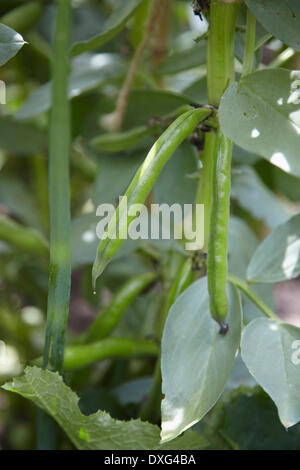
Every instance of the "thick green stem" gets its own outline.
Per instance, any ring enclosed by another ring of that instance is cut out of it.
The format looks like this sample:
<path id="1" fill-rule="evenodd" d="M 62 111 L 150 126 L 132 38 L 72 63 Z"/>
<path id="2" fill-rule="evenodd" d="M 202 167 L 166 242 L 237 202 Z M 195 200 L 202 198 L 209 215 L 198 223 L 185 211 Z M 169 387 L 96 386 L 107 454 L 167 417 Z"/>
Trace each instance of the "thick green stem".
<path id="1" fill-rule="evenodd" d="M 255 52 L 256 42 L 256 20 L 255 16 L 251 13 L 250 9 L 247 10 L 246 33 L 244 55 L 243 67 L 242 76 L 244 76 L 251 73 L 253 69 L 254 56 Z"/>
<path id="2" fill-rule="evenodd" d="M 249 288 L 248 283 L 244 281 L 231 274 L 228 274 L 228 280 L 242 291 L 268 318 L 278 321 L 279 319 L 275 313 Z"/>
<path id="3" fill-rule="evenodd" d="M 232 148 L 231 142 L 220 134 L 213 137 L 207 137 L 206 142 L 209 152 L 207 165 L 209 176 L 206 198 L 208 202 L 206 222 L 206 234 L 209 230 L 208 239 L 208 260 L 207 264 L 208 276 L 208 287 L 210 298 L 210 306 L 211 314 L 218 322 L 223 322 L 227 315 L 228 305 L 226 290 L 227 272 L 227 249 L 230 185 L 230 171 Z M 224 2 L 220 0 L 211 0 L 210 4 L 207 59 L 207 78 L 208 100 L 211 105 L 218 106 L 222 96 L 227 87 L 235 79 L 234 58 L 234 43 L 236 23 L 239 10 L 239 2 Z"/>
<path id="4" fill-rule="evenodd" d="M 50 213 L 50 268 L 45 351 L 44 356 L 44 368 L 50 364 L 53 369 L 61 372 L 63 368 L 64 346 L 69 304 L 71 272 L 70 225 L 69 161 L 70 155 L 70 113 L 67 93 L 69 70 L 69 54 L 71 15 L 70 0 L 57 0 L 57 11 L 56 30 L 54 48 L 53 73 L 52 102 L 49 137 L 49 191 Z"/>
<path id="5" fill-rule="evenodd" d="M 162 378 L 161 375 L 161 359 L 160 356 L 157 360 L 154 373 L 153 382 L 149 395 L 145 403 L 141 406 L 140 413 L 139 412 L 140 418 L 144 421 L 150 421 L 156 423 L 158 419 L 159 415 L 159 408 L 162 396 L 161 385 Z"/>
<path id="6" fill-rule="evenodd" d="M 218 0 L 211 0 L 210 7 L 209 23 L 208 42 L 207 65 L 207 78 L 208 98 L 209 104 L 218 106 L 221 98 L 226 88 L 230 82 L 234 80 L 234 47 L 235 27 L 239 9 L 239 3 L 224 3 Z"/>
<path id="7" fill-rule="evenodd" d="M 69 54 L 71 19 L 71 0 L 57 0 L 57 12 L 52 71 L 52 106 L 49 133 L 49 196 L 50 218 L 50 263 L 48 297 L 46 332 L 43 366 L 61 372 L 63 368 L 65 337 L 69 307 L 71 272 L 70 225 L 69 163 L 70 151 L 70 112 L 67 92 L 69 71 Z M 41 412 L 39 416 L 38 439 L 38 450 L 54 449 L 55 444 L 55 431 L 53 419 Z"/>

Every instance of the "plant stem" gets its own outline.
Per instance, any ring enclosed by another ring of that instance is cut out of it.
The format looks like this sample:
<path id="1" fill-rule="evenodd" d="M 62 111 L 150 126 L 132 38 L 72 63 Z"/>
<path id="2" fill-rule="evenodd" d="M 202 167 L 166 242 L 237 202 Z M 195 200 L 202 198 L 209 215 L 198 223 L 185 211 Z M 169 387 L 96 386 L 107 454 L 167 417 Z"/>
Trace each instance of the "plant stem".
<path id="1" fill-rule="evenodd" d="M 268 318 L 278 321 L 279 318 L 250 288 L 249 289 L 248 283 L 244 281 L 231 274 L 228 274 L 228 280 L 242 291 Z"/>
<path id="2" fill-rule="evenodd" d="M 218 133 L 210 132 L 205 139 L 205 146 L 208 150 L 204 160 L 207 167 L 205 198 L 206 208 L 205 225 L 205 247 L 208 252 L 207 268 L 208 272 L 208 289 L 210 297 L 210 308 L 212 317 L 221 322 L 226 318 L 228 307 L 226 291 L 228 230 L 230 183 L 230 170 L 232 150 L 230 139 L 220 138 Z M 210 0 L 207 61 L 207 80 L 208 100 L 210 105 L 219 106 L 222 95 L 228 86 L 235 78 L 234 57 L 234 43 L 237 19 L 240 6 L 238 1 L 225 2 L 221 0 Z"/>
<path id="3" fill-rule="evenodd" d="M 256 40 L 256 20 L 255 16 L 251 12 L 249 8 L 247 10 L 246 33 L 244 53 L 244 57 L 242 75 L 243 76 L 247 75 L 251 73 L 253 69 L 254 56 L 255 52 Z"/>
<path id="4" fill-rule="evenodd" d="M 226 88 L 230 82 L 234 80 L 234 47 L 235 27 L 240 5 L 237 3 L 231 3 L 227 4 L 217 0 L 211 0 L 210 9 L 208 39 L 207 64 L 207 77 L 208 99 L 210 105 L 218 106 L 221 98 Z"/>
<path id="5" fill-rule="evenodd" d="M 67 93 L 69 70 L 69 54 L 68 54 L 70 39 L 71 15 L 70 0 L 57 0 L 57 11 L 56 30 L 54 46 L 52 104 L 49 137 L 49 194 L 50 216 L 50 268 L 45 349 L 44 356 L 44 368 L 51 364 L 52 369 L 62 372 L 63 364 L 65 336 L 69 306 L 71 271 L 70 224 L 69 160 L 70 156 L 70 113 Z"/>
<path id="6" fill-rule="evenodd" d="M 48 234 L 49 226 L 49 211 L 48 188 L 48 178 L 47 161 L 44 155 L 38 154 L 33 156 L 32 163 L 32 171 L 33 175 L 36 198 L 38 202 L 40 218 L 44 229 Z"/>
<path id="7" fill-rule="evenodd" d="M 148 397 L 145 403 L 141 407 L 139 415 L 142 421 L 147 421 L 156 422 L 158 418 L 159 412 L 158 412 L 161 400 L 162 395 L 161 386 L 162 377 L 161 376 L 161 357 L 159 356 L 157 360 L 154 372 L 153 383 Z"/>
<path id="8" fill-rule="evenodd" d="M 168 51 L 168 44 L 170 31 L 171 21 L 171 15 L 170 13 L 172 5 L 171 6 L 172 0 L 161 0 L 161 7 L 157 18 L 153 41 L 151 61 L 152 73 L 155 74 L 159 66 L 164 60 L 167 55 Z M 160 85 L 162 85 L 162 77 L 159 78 Z"/>
<path id="9" fill-rule="evenodd" d="M 115 111 L 110 115 L 110 121 L 109 126 L 111 131 L 121 131 L 123 121 L 127 106 L 128 98 L 131 87 L 142 57 L 144 52 L 148 46 L 155 28 L 156 22 L 158 15 L 160 7 L 161 0 L 153 0 L 153 4 L 149 20 L 144 38 L 138 47 L 136 51 L 131 64 L 128 71 L 124 84 L 120 92 L 117 102 Z"/>
<path id="10" fill-rule="evenodd" d="M 57 0 L 57 12 L 52 71 L 53 78 L 52 85 L 52 109 L 50 118 L 49 139 L 49 196 L 50 218 L 50 257 L 49 280 L 46 332 L 43 367 L 49 367 L 61 373 L 63 368 L 65 336 L 69 307 L 71 272 L 70 221 L 69 169 L 70 147 L 70 112 L 67 92 L 69 71 L 69 51 L 71 20 L 71 0 Z M 55 445 L 55 427 L 52 419 L 40 411 L 38 427 L 38 450 L 54 449 Z"/>
<path id="11" fill-rule="evenodd" d="M 218 106 L 222 95 L 229 83 L 234 80 L 234 45 L 235 27 L 239 9 L 239 3 L 226 4 L 217 0 L 212 0 L 210 6 L 207 59 L 207 79 L 208 99 L 210 104 Z M 207 252 L 208 248 L 210 218 L 212 202 L 212 182 L 213 170 L 214 150 L 216 142 L 216 132 L 213 130 L 206 134 L 204 151 L 202 163 L 203 167 L 200 175 L 200 179 L 198 188 L 197 203 L 204 203 L 204 246 L 203 251 Z"/>
<path id="12" fill-rule="evenodd" d="M 257 41 L 255 45 L 255 52 L 259 49 L 271 39 L 272 39 L 273 35 L 271 33 L 267 33 L 259 39 Z"/>

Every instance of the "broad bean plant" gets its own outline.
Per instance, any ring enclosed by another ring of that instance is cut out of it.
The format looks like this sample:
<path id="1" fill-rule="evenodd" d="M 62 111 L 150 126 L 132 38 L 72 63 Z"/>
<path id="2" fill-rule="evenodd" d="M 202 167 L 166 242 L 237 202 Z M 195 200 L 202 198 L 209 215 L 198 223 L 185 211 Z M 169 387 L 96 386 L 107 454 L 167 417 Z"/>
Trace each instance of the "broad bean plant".
<path id="1" fill-rule="evenodd" d="M 111 450 L 300 449 L 300 298 L 282 304 L 282 286 L 299 285 L 300 265 L 300 4 L 298 0 L 81 0 L 26 1 L 12 0 L 0 4 L 0 249 L 1 253 L 0 348 L 0 406 L 5 410 L 0 420 L 0 438 L 2 448 Z M 168 211 L 169 236 L 154 211 Z M 174 214 L 187 206 L 191 209 L 179 223 Z M 151 219 L 151 237 L 141 237 L 142 227 L 148 227 Z M 99 219 L 113 209 L 100 231 Z M 289 321 L 293 301 L 298 313 Z M 191 232 L 196 236 L 197 244 L 191 243 Z"/>

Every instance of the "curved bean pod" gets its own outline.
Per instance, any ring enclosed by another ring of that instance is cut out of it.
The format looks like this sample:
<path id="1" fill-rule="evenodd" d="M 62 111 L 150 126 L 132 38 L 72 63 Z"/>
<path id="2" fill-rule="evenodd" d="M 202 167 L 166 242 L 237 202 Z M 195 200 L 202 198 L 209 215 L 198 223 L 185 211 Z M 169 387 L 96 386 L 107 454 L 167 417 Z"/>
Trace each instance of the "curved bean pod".
<path id="1" fill-rule="evenodd" d="M 211 109 L 205 108 L 201 108 L 195 109 L 191 108 L 190 110 L 181 115 L 176 119 L 153 145 L 146 158 L 134 177 L 125 194 L 129 211 L 131 205 L 140 203 L 144 203 L 150 191 L 168 160 L 181 143 L 194 129 L 199 122 L 206 119 L 211 113 Z M 136 216 L 127 216 L 127 208 L 121 203 L 116 211 L 115 216 L 110 222 L 108 226 L 106 238 L 102 239 L 98 247 L 97 253 L 92 272 L 94 286 L 97 279 L 111 259 L 120 248 L 125 239 L 119 237 L 120 232 L 123 234 L 128 232 L 129 225 Z M 117 223 L 118 228 L 115 229 Z"/>

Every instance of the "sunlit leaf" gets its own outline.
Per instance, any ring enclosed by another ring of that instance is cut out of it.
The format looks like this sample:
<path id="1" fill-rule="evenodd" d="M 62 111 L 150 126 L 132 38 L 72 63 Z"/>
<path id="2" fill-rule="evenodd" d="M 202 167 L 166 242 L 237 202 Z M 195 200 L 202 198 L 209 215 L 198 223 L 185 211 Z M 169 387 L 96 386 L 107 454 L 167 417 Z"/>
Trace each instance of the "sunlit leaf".
<path id="1" fill-rule="evenodd" d="M 259 318 L 252 321 L 245 329 L 243 333 L 241 347 L 242 357 L 250 372 L 256 380 L 272 398 L 278 409 L 280 419 L 283 425 L 287 428 L 297 423 L 300 419 L 300 403 L 299 398 L 300 376 L 299 372 L 300 362 L 300 329 L 294 326 L 278 322 L 264 318 Z"/>
<path id="2" fill-rule="evenodd" d="M 273 192 L 266 187 L 257 174 L 250 166 L 241 166 L 234 169 L 232 176 L 232 183 L 231 196 L 235 199 L 241 207 L 251 213 L 252 216 L 259 220 L 263 220 L 269 227 L 273 228 L 287 220 L 289 218 L 289 214 L 279 200 L 275 196 Z"/>
<path id="3" fill-rule="evenodd" d="M 241 330 L 241 313 L 239 296 L 235 289 L 229 288 L 229 314 L 227 320 L 230 329 L 225 336 L 219 333 L 220 326 L 212 319 L 209 308 L 209 301 L 206 278 L 202 278 L 191 285 L 177 300 L 170 310 L 163 335 L 162 344 L 162 375 L 163 381 L 162 390 L 165 397 L 162 402 L 162 440 L 167 441 L 173 439 L 185 430 L 203 418 L 216 402 L 224 388 L 234 365 L 237 350 L 239 346 Z"/>
<path id="4" fill-rule="evenodd" d="M 139 420 L 121 421 L 111 418 L 109 414 L 100 410 L 96 413 L 88 416 L 82 414 L 78 406 L 79 397 L 63 382 L 61 375 L 35 367 L 27 367 L 23 376 L 16 378 L 10 383 L 5 384 L 3 388 L 21 395 L 31 400 L 38 406 L 52 416 L 67 434 L 77 449 L 88 450 L 134 450 L 161 449 L 165 447 L 159 444 L 159 427 Z M 206 440 L 191 431 L 173 443 L 172 449 L 201 449 L 206 446 Z"/>
<path id="5" fill-rule="evenodd" d="M 300 36 L 299 32 L 300 28 L 300 5 L 298 0 L 282 0 L 278 1 L 270 0 L 245 0 L 248 6 L 259 21 L 270 33 L 295 49 L 300 51 Z"/>
<path id="6" fill-rule="evenodd" d="M 300 274 L 300 215 L 298 214 L 279 226 L 259 245 L 252 258 L 248 268 L 247 276 L 249 281 L 254 282 L 267 282 L 271 283 L 283 281 L 295 278 Z"/>
<path id="7" fill-rule="evenodd" d="M 0 24 L 0 67 L 4 64 L 10 59 L 16 55 L 19 50 L 25 43 L 21 35 L 16 32 L 12 29 L 7 26 Z"/>
<path id="8" fill-rule="evenodd" d="M 300 144 L 300 72 L 281 69 L 274 70 L 262 70 L 246 76 L 238 83 L 234 83 L 229 86 L 222 98 L 219 113 L 221 127 L 224 134 L 236 143 L 250 152 L 256 153 L 267 159 L 272 163 L 288 173 L 300 176 L 300 162 L 298 149 Z"/>

